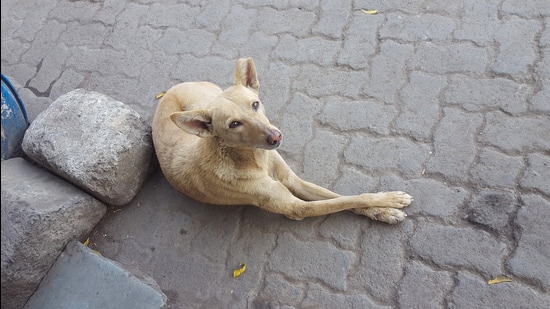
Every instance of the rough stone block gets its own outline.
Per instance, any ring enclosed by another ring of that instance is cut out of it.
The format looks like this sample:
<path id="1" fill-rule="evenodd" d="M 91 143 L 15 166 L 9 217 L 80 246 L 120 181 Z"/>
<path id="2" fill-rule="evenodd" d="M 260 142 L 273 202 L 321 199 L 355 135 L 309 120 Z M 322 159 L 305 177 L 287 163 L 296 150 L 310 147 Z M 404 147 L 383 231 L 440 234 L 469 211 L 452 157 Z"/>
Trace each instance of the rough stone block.
<path id="1" fill-rule="evenodd" d="M 106 212 L 106 206 L 89 195 L 45 170 L 37 167 L 22 158 L 15 158 L 1 162 L 1 178 L 2 182 L 1 193 L 1 276 L 1 295 L 2 308 L 21 308 L 35 290 L 62 250 L 69 241 L 89 234 Z"/>
<path id="2" fill-rule="evenodd" d="M 123 205 L 132 200 L 149 174 L 153 155 L 153 146 L 151 138 L 150 126 L 133 110 L 124 104 L 100 93 L 78 89 L 60 97 L 38 116 L 26 132 L 22 146 L 24 151 L 31 159 L 86 191 L 103 202 L 114 205 Z"/>
<path id="3" fill-rule="evenodd" d="M 37 290 L 25 305 L 24 309 L 61 309 L 84 308 L 113 308 L 126 309 L 141 308 L 145 309 L 162 308 L 166 305 L 167 298 L 153 279 L 147 275 L 135 270 L 131 272 L 127 270 L 121 265 L 98 254 L 77 241 L 71 241 L 47 274 Z"/>

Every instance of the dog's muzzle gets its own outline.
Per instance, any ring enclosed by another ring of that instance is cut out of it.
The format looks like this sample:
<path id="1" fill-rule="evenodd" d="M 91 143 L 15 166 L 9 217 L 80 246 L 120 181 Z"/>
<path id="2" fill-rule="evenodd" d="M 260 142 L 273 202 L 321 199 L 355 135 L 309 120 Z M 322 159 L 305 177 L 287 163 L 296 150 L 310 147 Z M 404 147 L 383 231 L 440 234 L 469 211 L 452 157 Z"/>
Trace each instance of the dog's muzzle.
<path id="1" fill-rule="evenodd" d="M 270 130 L 270 131 L 267 137 L 267 141 L 268 145 L 273 146 L 273 148 L 276 148 L 280 146 L 282 139 L 282 134 L 277 130 Z"/>

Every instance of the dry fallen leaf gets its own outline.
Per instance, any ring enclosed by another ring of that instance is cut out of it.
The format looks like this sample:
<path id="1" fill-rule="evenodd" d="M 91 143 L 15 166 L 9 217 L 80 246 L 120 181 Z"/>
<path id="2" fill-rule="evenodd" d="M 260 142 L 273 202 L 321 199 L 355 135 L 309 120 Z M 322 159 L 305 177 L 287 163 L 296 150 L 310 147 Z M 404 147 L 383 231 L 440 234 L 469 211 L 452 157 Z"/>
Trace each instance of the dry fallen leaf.
<path id="1" fill-rule="evenodd" d="M 361 11 L 366 14 L 372 15 L 377 14 L 377 10 L 370 10 L 362 9 Z"/>
<path id="2" fill-rule="evenodd" d="M 157 99 L 158 99 L 162 98 L 165 94 L 167 92 L 162 92 L 158 94 L 154 97 Z"/>
<path id="3" fill-rule="evenodd" d="M 87 247 L 88 247 L 89 243 L 89 240 L 91 239 L 87 238 L 85 242 L 82 244 Z M 101 255 L 102 254 L 98 251 L 94 250 L 90 248 L 90 250 L 94 253 L 99 254 L 97 255 Z"/>
<path id="4" fill-rule="evenodd" d="M 240 263 L 238 268 L 235 270 L 234 270 L 233 274 L 234 278 L 239 277 L 246 269 L 246 265 L 244 263 Z"/>
<path id="5" fill-rule="evenodd" d="M 491 284 L 496 284 L 504 282 L 512 282 L 512 279 L 506 276 L 498 276 L 493 279 L 489 280 L 488 279 L 488 284 L 493 285 Z"/>

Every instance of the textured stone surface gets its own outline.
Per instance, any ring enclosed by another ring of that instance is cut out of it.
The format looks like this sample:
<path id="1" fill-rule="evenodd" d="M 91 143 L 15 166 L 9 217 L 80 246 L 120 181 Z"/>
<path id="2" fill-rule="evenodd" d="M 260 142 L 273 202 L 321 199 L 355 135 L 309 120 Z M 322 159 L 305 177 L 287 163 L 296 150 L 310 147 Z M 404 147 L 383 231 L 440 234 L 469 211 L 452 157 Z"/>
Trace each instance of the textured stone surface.
<path id="1" fill-rule="evenodd" d="M 107 259 L 76 241 L 70 241 L 66 247 L 42 281 L 36 291 L 25 305 L 25 309 L 63 309 L 69 309 L 78 307 L 93 308 L 107 307 L 114 308 L 162 308 L 166 303 L 166 297 L 152 278 L 138 271 L 130 272 L 121 265 Z M 126 292 L 120 294 L 116 297 L 107 299 L 114 289 L 119 289 Z M 95 297 L 84 298 L 81 294 L 83 290 Z"/>
<path id="2" fill-rule="evenodd" d="M 434 270 L 416 261 L 412 261 L 405 269 L 405 274 L 400 284 L 400 289 L 398 293 L 398 302 L 401 307 L 422 308 L 444 308 L 445 296 L 450 291 L 453 286 L 453 279 L 450 273 L 444 271 Z"/>
<path id="3" fill-rule="evenodd" d="M 550 232 L 544 225 L 550 218 L 550 203 L 538 196 L 534 195 L 528 195 L 522 198 L 523 205 L 519 211 L 516 224 L 519 226 L 518 234 L 519 244 L 512 258 L 509 262 L 510 267 L 513 273 L 519 276 L 533 279 L 539 282 L 545 291 L 550 291 L 550 272 L 547 266 L 547 262 L 550 257 L 550 248 L 546 245 Z"/>
<path id="4" fill-rule="evenodd" d="M 261 84 L 260 96 L 272 123 L 281 129 L 285 139 L 278 151 L 299 176 L 345 195 L 384 190 L 403 190 L 413 195 L 415 201 L 404 210 L 409 216 L 399 226 L 388 226 L 348 212 L 295 221 L 251 207 L 221 207 L 199 204 L 171 188 L 158 170 L 132 201 L 109 212 L 94 230 L 91 246 L 107 257 L 151 274 L 167 297 L 167 308 L 302 308 L 330 305 L 363 308 L 439 308 L 548 307 L 547 239 L 546 222 L 549 197 L 548 164 L 550 149 L 550 3 L 546 0 L 354 0 L 338 0 L 109 1 L 28 1 L 2 0 L 2 73 L 17 81 L 32 120 L 61 95 L 78 88 L 99 92 L 130 106 L 147 121 L 151 121 L 157 102 L 155 95 L 182 81 L 208 80 L 224 87 L 231 85 L 237 57 L 253 57 Z M 514 282 L 488 286 L 487 280 L 504 273 Z M 232 274 L 242 261 L 248 269 L 237 279 Z M 376 15 L 365 14 L 361 9 L 377 9 Z"/>
<path id="5" fill-rule="evenodd" d="M 485 274 L 494 276 L 502 274 L 502 263 L 500 262 L 506 253 L 506 245 L 494 238 L 489 234 L 483 231 L 457 227 L 447 226 L 427 225 L 421 227 L 411 238 L 410 242 L 411 248 L 414 253 L 425 259 L 429 259 L 442 268 L 446 268 L 459 267 L 468 269 L 472 268 Z"/>
<path id="6" fill-rule="evenodd" d="M 21 308 L 36 289 L 67 243 L 72 240 L 84 237 L 89 234 L 106 212 L 106 206 L 89 195 L 45 170 L 36 166 L 22 158 L 13 158 L 2 162 L 2 191 L 1 195 L 2 217 L 2 256 L 1 264 L 2 278 L 2 308 Z"/>
<path id="7" fill-rule="evenodd" d="M 150 128 L 135 111 L 126 105 L 100 93 L 77 89 L 60 97 L 35 119 L 25 134 L 22 146 L 25 153 L 36 162 L 108 204 L 115 205 L 122 205 L 129 202 L 137 193 L 148 175 L 152 163 L 153 149 Z"/>

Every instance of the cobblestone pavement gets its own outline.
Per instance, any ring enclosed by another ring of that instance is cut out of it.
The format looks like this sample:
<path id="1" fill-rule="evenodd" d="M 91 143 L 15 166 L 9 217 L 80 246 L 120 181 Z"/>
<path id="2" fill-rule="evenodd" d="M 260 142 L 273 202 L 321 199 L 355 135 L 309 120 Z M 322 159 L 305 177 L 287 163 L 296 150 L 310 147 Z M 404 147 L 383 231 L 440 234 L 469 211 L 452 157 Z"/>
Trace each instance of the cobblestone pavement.
<path id="1" fill-rule="evenodd" d="M 407 0 L 366 1 L 322 0 L 120 1 L 2 0 L 1 71 L 23 87 L 19 90 L 32 119 L 60 95 L 80 87 L 101 92 L 127 104 L 151 121 L 157 102 L 154 95 L 181 81 L 208 80 L 228 87 L 238 57 L 253 56 L 262 86 L 261 95 L 269 116 L 285 135 L 280 153 L 301 177 L 346 195 L 381 190 L 405 190 L 416 199 L 405 211 L 410 215 L 401 225 L 389 226 L 347 212 L 297 221 L 249 207 L 203 206 L 171 188 L 158 170 L 148 181 L 134 201 L 121 208 L 112 208 L 95 230 L 91 246 L 109 258 L 152 275 L 169 298 L 169 308 L 546 308 L 550 303 L 550 66 L 550 2 L 546 0 Z M 513 281 L 490 285 L 488 280 L 503 274 Z M 248 267 L 237 279 L 232 274 L 242 261 Z M 379 14 L 365 14 L 361 9 L 377 9 Z"/>

